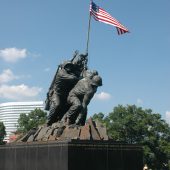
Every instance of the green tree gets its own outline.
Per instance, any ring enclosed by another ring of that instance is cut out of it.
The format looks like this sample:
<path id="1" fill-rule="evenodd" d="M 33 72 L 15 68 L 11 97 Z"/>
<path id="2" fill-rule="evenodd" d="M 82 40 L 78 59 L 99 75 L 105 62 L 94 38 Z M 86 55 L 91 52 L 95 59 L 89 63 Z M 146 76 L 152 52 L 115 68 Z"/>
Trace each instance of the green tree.
<path id="1" fill-rule="evenodd" d="M 103 123 L 104 124 L 105 124 L 104 115 L 101 111 L 100 113 L 96 114 L 93 115 L 93 120 L 97 120 Z"/>
<path id="2" fill-rule="evenodd" d="M 119 105 L 118 106 L 114 108 L 112 112 L 110 113 L 105 117 L 101 114 L 103 113 L 95 114 L 92 118 L 97 119 L 106 125 L 108 132 L 109 136 L 110 136 L 115 140 L 117 141 L 121 141 L 132 144 L 139 144 L 143 145 L 144 151 L 144 160 L 149 166 L 150 167 L 157 170 L 160 170 L 164 168 L 167 168 L 168 164 L 168 162 L 170 159 L 170 128 L 168 124 L 163 120 L 161 119 L 161 115 L 159 114 L 154 114 L 151 109 L 143 109 L 134 105 L 129 105 L 125 106 Z"/>
<path id="3" fill-rule="evenodd" d="M 40 125 L 45 123 L 46 121 L 47 115 L 48 114 L 40 109 L 36 109 L 32 111 L 28 114 L 22 113 L 24 114 L 20 114 L 20 116 L 18 120 L 18 124 L 17 129 L 18 132 L 25 133 L 29 131 L 29 130 L 33 128 L 37 128 Z"/>
<path id="4" fill-rule="evenodd" d="M 1 144 L 5 143 L 3 141 L 6 134 L 5 127 L 3 123 L 4 122 L 0 122 L 0 144 Z"/>

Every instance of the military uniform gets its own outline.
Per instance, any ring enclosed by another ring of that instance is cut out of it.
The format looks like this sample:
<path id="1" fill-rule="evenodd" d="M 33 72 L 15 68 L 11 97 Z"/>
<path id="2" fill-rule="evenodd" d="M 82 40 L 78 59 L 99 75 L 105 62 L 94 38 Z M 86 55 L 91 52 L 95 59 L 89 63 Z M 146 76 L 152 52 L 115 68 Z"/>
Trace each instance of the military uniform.
<path id="1" fill-rule="evenodd" d="M 98 84 L 94 83 L 93 79 L 87 77 L 78 81 L 78 82 L 72 90 L 71 90 L 67 99 L 68 104 L 70 104 L 70 107 L 65 116 L 68 124 L 73 124 L 74 122 L 79 125 L 84 125 L 85 123 L 86 118 L 87 114 L 87 106 L 97 90 L 97 87 L 102 85 L 100 84 L 102 83 Z M 98 75 L 97 77 L 99 77 Z"/>
<path id="2" fill-rule="evenodd" d="M 79 79 L 74 73 L 70 74 L 64 69 L 60 69 L 57 74 L 56 77 L 54 85 L 54 87 L 51 92 L 51 94 L 49 94 L 50 98 L 50 108 L 48 117 L 48 121 L 47 124 L 50 125 L 58 120 L 60 120 L 63 116 L 66 111 L 67 107 L 67 97 L 70 90 L 72 89 Z"/>

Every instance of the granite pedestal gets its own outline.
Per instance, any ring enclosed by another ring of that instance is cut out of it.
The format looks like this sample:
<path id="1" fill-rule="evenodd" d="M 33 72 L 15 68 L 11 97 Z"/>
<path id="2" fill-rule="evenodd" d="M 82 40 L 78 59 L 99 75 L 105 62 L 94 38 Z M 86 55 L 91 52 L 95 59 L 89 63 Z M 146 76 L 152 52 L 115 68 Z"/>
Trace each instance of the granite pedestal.
<path id="1" fill-rule="evenodd" d="M 0 169 L 3 170 L 142 170 L 143 161 L 142 147 L 137 145 L 132 145 L 120 143 L 116 143 L 112 141 L 97 141 L 75 140 L 70 141 L 44 142 L 38 142 L 10 144 L 5 146 L 0 146 Z"/>

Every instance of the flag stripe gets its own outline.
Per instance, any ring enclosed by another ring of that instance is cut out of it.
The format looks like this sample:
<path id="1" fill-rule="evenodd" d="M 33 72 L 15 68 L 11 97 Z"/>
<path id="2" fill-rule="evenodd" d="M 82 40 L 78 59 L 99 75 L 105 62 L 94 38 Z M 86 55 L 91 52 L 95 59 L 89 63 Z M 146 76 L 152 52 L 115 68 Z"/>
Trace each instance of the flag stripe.
<path id="1" fill-rule="evenodd" d="M 99 9 L 100 13 L 98 14 L 99 16 L 101 12 L 102 15 L 106 17 L 107 17 L 107 18 L 112 20 L 118 24 L 120 24 L 119 21 L 118 21 L 109 14 L 102 9 L 101 8 Z"/>
<path id="2" fill-rule="evenodd" d="M 114 24 L 114 26 L 117 26 L 120 25 L 115 22 L 113 21 L 115 20 L 111 20 L 113 19 L 106 16 L 99 14 L 95 13 L 97 12 L 91 11 L 94 16 L 99 19 L 103 19 L 108 21 L 112 21 L 110 23 Z"/>
<path id="3" fill-rule="evenodd" d="M 102 10 L 103 14 L 104 14 L 103 17 L 107 17 L 106 18 L 111 20 L 112 21 L 117 25 L 118 25 L 123 28 L 127 30 L 129 30 L 123 26 L 119 21 L 114 18 L 109 14 Z"/>
<path id="4" fill-rule="evenodd" d="M 120 28 L 128 32 L 128 29 L 127 29 L 122 25 L 118 23 L 114 20 L 112 19 L 108 19 L 108 17 L 104 17 L 100 15 L 96 15 L 92 10 L 91 14 L 92 13 L 94 17 L 95 15 L 95 20 L 96 20 L 109 24 Z"/>
<path id="5" fill-rule="evenodd" d="M 110 16 L 109 17 L 105 15 L 101 14 L 103 13 L 98 13 L 94 11 L 91 11 L 93 15 L 94 17 L 95 15 L 95 19 L 99 21 L 104 22 L 111 25 L 118 27 L 125 30 L 126 31 L 128 31 L 128 29 L 127 29 L 117 21 L 117 20 Z"/>
<path id="6" fill-rule="evenodd" d="M 119 35 L 124 33 L 129 32 L 127 28 L 122 25 L 119 21 L 114 18 L 108 13 L 103 9 L 98 6 L 93 2 L 90 5 L 90 13 L 96 21 L 98 21 L 111 25 L 115 26 Z"/>

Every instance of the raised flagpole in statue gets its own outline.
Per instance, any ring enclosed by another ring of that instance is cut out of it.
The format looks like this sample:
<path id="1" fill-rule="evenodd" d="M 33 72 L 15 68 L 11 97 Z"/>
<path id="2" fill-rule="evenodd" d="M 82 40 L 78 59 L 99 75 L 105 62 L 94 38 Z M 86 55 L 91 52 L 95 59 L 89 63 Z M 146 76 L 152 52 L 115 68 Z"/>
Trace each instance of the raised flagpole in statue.
<path id="1" fill-rule="evenodd" d="M 88 26 L 87 39 L 86 52 L 88 54 L 89 40 L 90 33 L 91 21 L 91 14 L 89 10 L 89 17 Z M 93 1 L 90 1 L 90 7 L 92 2 Z"/>

